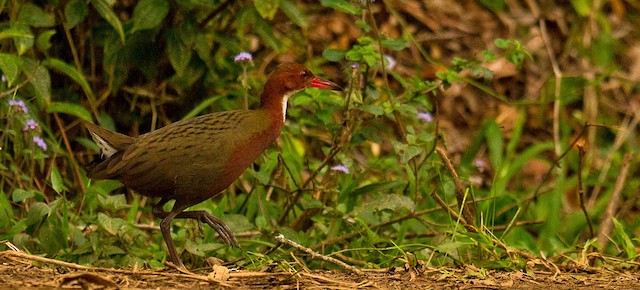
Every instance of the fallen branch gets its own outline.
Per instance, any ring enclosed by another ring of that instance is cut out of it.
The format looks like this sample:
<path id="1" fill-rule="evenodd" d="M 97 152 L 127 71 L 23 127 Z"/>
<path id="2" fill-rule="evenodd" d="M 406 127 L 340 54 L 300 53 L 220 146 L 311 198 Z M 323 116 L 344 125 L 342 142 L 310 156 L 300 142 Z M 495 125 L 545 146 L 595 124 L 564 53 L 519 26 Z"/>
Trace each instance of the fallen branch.
<path id="1" fill-rule="evenodd" d="M 320 259 L 324 261 L 332 263 L 342 267 L 359 275 L 365 274 L 359 269 L 332 257 L 326 256 L 314 251 L 311 249 L 303 246 L 285 237 L 281 234 L 275 236 L 275 240 L 279 243 L 285 244 L 297 249 L 310 255 L 314 258 Z"/>

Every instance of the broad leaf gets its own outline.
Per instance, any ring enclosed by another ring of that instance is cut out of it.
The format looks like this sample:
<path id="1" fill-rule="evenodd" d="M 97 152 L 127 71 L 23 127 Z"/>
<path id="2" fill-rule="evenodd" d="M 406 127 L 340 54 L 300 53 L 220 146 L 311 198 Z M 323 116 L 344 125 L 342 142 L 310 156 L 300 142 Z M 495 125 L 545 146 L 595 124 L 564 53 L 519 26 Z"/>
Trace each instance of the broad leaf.
<path id="1" fill-rule="evenodd" d="M 167 34 L 167 52 L 169 60 L 177 75 L 181 75 L 189 63 L 191 59 L 193 51 L 182 41 L 179 34 L 177 29 L 170 29 Z"/>
<path id="2" fill-rule="evenodd" d="M 120 37 L 121 42 L 124 43 L 125 41 L 125 36 L 121 21 L 120 20 L 115 13 L 108 3 L 104 0 L 91 0 L 92 5 L 96 10 L 116 31 Z"/>
<path id="3" fill-rule="evenodd" d="M 52 29 L 43 32 L 39 34 L 36 40 L 36 45 L 40 51 L 46 53 L 48 49 L 52 46 L 51 42 L 51 38 L 54 34 L 55 36 L 56 31 Z"/>
<path id="4" fill-rule="evenodd" d="M 334 62 L 338 62 L 344 59 L 347 52 L 345 50 L 333 49 L 325 49 L 323 52 L 323 57 L 328 60 Z"/>
<path id="5" fill-rule="evenodd" d="M 167 15 L 170 9 L 170 6 L 167 0 L 143 0 L 138 2 L 134 9 L 133 15 L 133 19 L 134 26 L 132 30 L 133 31 L 155 28 L 159 26 Z"/>
<path id="6" fill-rule="evenodd" d="M 8 30 L 3 31 L 9 35 L 13 35 L 13 40 L 16 47 L 19 55 L 23 54 L 33 47 L 35 38 L 29 26 L 23 23 L 17 22 Z"/>
<path id="7" fill-rule="evenodd" d="M 43 66 L 35 60 L 30 58 L 23 58 L 23 70 L 25 74 L 29 77 L 30 83 L 33 87 L 39 99 L 40 104 L 43 105 L 47 104 L 51 98 L 51 79 L 48 70 Z"/>
<path id="8" fill-rule="evenodd" d="M 22 62 L 21 58 L 13 54 L 0 53 L 0 69 L 5 76 L 7 80 L 9 87 L 13 86 L 13 84 L 16 80 L 20 73 L 22 68 Z"/>
<path id="9" fill-rule="evenodd" d="M 91 114 L 83 107 L 79 105 L 70 103 L 53 102 L 46 109 L 47 113 L 63 113 L 75 116 L 91 123 L 92 119 Z"/>
<path id="10" fill-rule="evenodd" d="M 65 6 L 64 13 L 67 27 L 70 29 L 74 27 L 81 22 L 87 17 L 89 10 L 86 1 L 82 0 L 70 0 Z"/>
<path id="11" fill-rule="evenodd" d="M 30 26 L 39 28 L 44 27 L 51 27 L 55 25 L 55 18 L 52 12 L 46 12 L 41 8 L 31 3 L 26 3 L 21 6 L 18 15 L 17 21 L 27 24 Z"/>
<path id="12" fill-rule="evenodd" d="M 372 200 L 367 201 L 363 203 L 354 210 L 354 214 L 358 216 L 363 214 L 386 210 L 390 210 L 393 212 L 398 212 L 403 209 L 411 211 L 415 210 L 415 204 L 412 199 L 406 196 L 398 194 L 385 194 L 376 194 Z"/>
<path id="13" fill-rule="evenodd" d="M 381 41 L 382 47 L 390 49 L 397 51 L 399 51 L 403 49 L 408 47 L 408 41 L 407 41 L 403 39 L 396 39 L 386 38 Z"/>
<path id="14" fill-rule="evenodd" d="M 79 85 L 80 85 L 87 96 L 93 101 L 94 97 L 91 87 L 84 77 L 84 75 L 79 72 L 75 67 L 60 60 L 55 58 L 49 58 L 45 60 L 44 64 L 51 68 L 63 73 L 75 81 Z"/>
<path id="15" fill-rule="evenodd" d="M 259 13 L 261 17 L 268 20 L 272 20 L 276 13 L 278 9 L 279 4 L 279 0 L 254 0 L 253 2 L 256 9 Z"/>
<path id="16" fill-rule="evenodd" d="M 16 203 L 21 202 L 25 200 L 36 196 L 36 191 L 32 190 L 26 190 L 18 188 L 16 188 L 12 193 L 12 201 Z"/>
<path id="17" fill-rule="evenodd" d="M 64 187 L 64 182 L 60 173 L 55 163 L 52 167 L 51 173 L 50 177 L 51 185 L 55 192 L 59 194 L 63 191 Z"/>
<path id="18" fill-rule="evenodd" d="M 360 8 L 356 6 L 353 5 L 359 1 L 336 0 L 321 0 L 320 2 L 322 6 L 329 7 L 342 12 L 354 15 L 359 15 L 360 13 Z"/>
<path id="19" fill-rule="evenodd" d="M 256 18 L 254 23 L 255 27 L 255 32 L 259 35 L 261 40 L 267 45 L 279 52 L 282 50 L 279 40 L 276 38 L 271 25 L 269 22 L 265 21 L 261 18 Z"/>
<path id="20" fill-rule="evenodd" d="M 289 18 L 294 23 L 298 26 L 302 28 L 307 28 L 309 23 L 306 14 L 302 12 L 294 1 L 288 0 L 280 0 L 280 8 Z"/>

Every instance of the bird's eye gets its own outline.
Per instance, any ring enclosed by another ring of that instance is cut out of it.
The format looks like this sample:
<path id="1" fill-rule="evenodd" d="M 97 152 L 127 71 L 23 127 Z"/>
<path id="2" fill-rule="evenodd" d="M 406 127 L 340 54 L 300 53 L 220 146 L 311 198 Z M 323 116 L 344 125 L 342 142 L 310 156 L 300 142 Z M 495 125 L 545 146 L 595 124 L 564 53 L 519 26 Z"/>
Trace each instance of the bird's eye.
<path id="1" fill-rule="evenodd" d="M 308 76 L 308 72 L 307 71 L 303 71 L 299 74 L 304 78 L 307 78 Z"/>

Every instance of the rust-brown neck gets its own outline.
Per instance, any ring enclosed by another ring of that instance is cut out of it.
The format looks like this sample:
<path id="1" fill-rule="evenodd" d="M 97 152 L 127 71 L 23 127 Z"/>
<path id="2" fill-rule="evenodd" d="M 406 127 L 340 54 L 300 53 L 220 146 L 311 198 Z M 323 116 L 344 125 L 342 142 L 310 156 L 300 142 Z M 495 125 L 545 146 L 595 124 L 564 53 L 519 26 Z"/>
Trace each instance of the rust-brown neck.
<path id="1" fill-rule="evenodd" d="M 288 91 L 286 87 L 278 86 L 274 84 L 277 82 L 268 81 L 263 90 L 261 97 L 261 103 L 260 108 L 267 111 L 274 122 L 278 124 L 284 124 L 286 116 L 287 103 L 290 96 L 296 92 L 294 91 Z"/>

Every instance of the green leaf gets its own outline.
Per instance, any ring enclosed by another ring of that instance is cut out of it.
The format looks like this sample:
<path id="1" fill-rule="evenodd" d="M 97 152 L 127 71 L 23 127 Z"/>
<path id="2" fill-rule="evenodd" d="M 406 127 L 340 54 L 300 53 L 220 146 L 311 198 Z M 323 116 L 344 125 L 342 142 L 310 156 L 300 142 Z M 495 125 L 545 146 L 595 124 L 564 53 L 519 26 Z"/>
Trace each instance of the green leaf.
<path id="1" fill-rule="evenodd" d="M 92 5 L 101 16 L 115 29 L 119 36 L 122 43 L 126 42 L 125 41 L 125 36 L 121 21 L 120 20 L 110 6 L 105 0 L 91 0 Z"/>
<path id="2" fill-rule="evenodd" d="M 249 220 L 245 215 L 235 214 L 230 214 L 222 217 L 223 220 L 228 226 L 231 229 L 235 232 L 243 232 L 255 229 L 255 227 Z"/>
<path id="3" fill-rule="evenodd" d="M 279 0 L 254 0 L 253 2 L 256 9 L 262 18 L 269 20 L 272 20 L 276 13 L 278 9 L 279 4 Z"/>
<path id="4" fill-rule="evenodd" d="M 64 182 L 60 173 L 55 163 L 52 167 L 50 178 L 52 187 L 56 193 L 60 194 L 63 191 L 64 187 Z"/>
<path id="5" fill-rule="evenodd" d="M 627 256 L 630 260 L 634 260 L 637 256 L 636 251 L 636 249 L 632 241 L 629 236 L 625 231 L 624 226 L 615 218 L 613 218 L 614 228 L 615 226 L 615 231 L 619 236 L 621 240 L 622 247 L 624 250 Z"/>
<path id="6" fill-rule="evenodd" d="M 21 71 L 22 67 L 22 62 L 21 58 L 13 54 L 0 53 L 0 69 L 7 79 L 8 85 L 10 88 L 16 80 Z"/>
<path id="7" fill-rule="evenodd" d="M 26 3 L 20 7 L 20 11 L 18 14 L 17 21 L 27 24 L 30 26 L 39 28 L 44 27 L 51 27 L 55 25 L 55 18 L 52 12 L 50 13 L 46 12 L 42 9 L 34 4 L 30 3 Z"/>
<path id="8" fill-rule="evenodd" d="M 0 232 L 6 233 L 6 232 L 13 222 L 14 215 L 11 203 L 8 198 L 7 194 L 3 190 L 0 193 Z"/>
<path id="9" fill-rule="evenodd" d="M 485 133 L 487 145 L 489 150 L 489 154 L 491 158 L 491 161 L 493 168 L 500 168 L 502 164 L 504 155 L 503 149 L 504 141 L 501 131 L 495 120 L 490 120 L 485 123 Z"/>
<path id="10" fill-rule="evenodd" d="M 42 222 L 43 218 L 49 214 L 49 206 L 46 204 L 42 202 L 36 202 L 32 204 L 31 204 L 29 208 L 29 211 L 27 215 L 27 223 L 29 226 L 39 224 Z"/>
<path id="11" fill-rule="evenodd" d="M 406 209 L 412 212 L 415 208 L 415 204 L 412 199 L 406 196 L 398 194 L 377 194 L 373 199 L 365 202 L 359 206 L 354 210 L 354 215 L 359 216 L 364 213 L 376 212 L 377 211 L 390 210 L 394 212 L 398 212 L 403 209 Z"/>
<path id="12" fill-rule="evenodd" d="M 70 103 L 56 102 L 52 102 L 46 109 L 47 113 L 63 113 L 75 116 L 91 123 L 92 119 L 91 114 L 83 107 L 79 105 Z"/>
<path id="13" fill-rule="evenodd" d="M 167 0 L 143 0 L 138 2 L 134 9 L 133 16 L 133 20 L 134 24 L 131 32 L 141 30 L 155 28 L 159 26 L 165 18 L 170 10 L 170 6 Z"/>
<path id="14" fill-rule="evenodd" d="M 348 51 L 336 49 L 325 49 L 322 54 L 324 58 L 330 61 L 334 62 L 338 62 L 344 59 L 347 52 Z"/>
<path id="15" fill-rule="evenodd" d="M 10 31 L 7 31 L 7 34 L 13 34 L 13 40 L 16 47 L 19 55 L 23 54 L 33 47 L 35 38 L 29 26 L 23 23 L 17 22 L 10 28 Z"/>
<path id="16" fill-rule="evenodd" d="M 607 33 L 603 32 L 598 34 L 594 42 L 593 40 L 593 46 L 591 50 L 592 60 L 595 65 L 599 67 L 604 68 L 608 67 L 615 63 L 616 53 L 616 49 L 618 46 L 618 44 L 613 36 Z"/>
<path id="17" fill-rule="evenodd" d="M 45 252 L 50 255 L 54 255 L 58 253 L 62 249 L 67 247 L 68 230 L 61 229 L 59 224 L 54 224 L 50 221 L 47 222 L 40 231 L 38 238 Z"/>
<path id="18" fill-rule="evenodd" d="M 177 29 L 170 29 L 167 34 L 167 52 L 169 60 L 177 75 L 181 75 L 189 63 L 191 59 L 193 51 L 186 44 L 182 42 L 179 33 Z"/>
<path id="19" fill-rule="evenodd" d="M 29 77 L 30 83 L 33 87 L 42 105 L 46 104 L 50 101 L 51 97 L 51 79 L 48 70 L 43 66 L 35 60 L 30 58 L 23 58 L 23 70 L 25 74 Z"/>
<path id="20" fill-rule="evenodd" d="M 356 2 L 357 1 L 335 0 L 321 0 L 320 2 L 322 6 L 328 7 L 346 13 L 354 15 L 358 15 L 360 14 L 360 10 L 359 6 L 355 6 L 352 4 Z"/>
<path id="21" fill-rule="evenodd" d="M 49 48 L 51 48 L 52 45 L 50 40 L 53 35 L 55 35 L 56 31 L 52 29 L 43 32 L 39 34 L 36 40 L 36 45 L 39 49 L 41 51 L 45 53 L 46 53 Z"/>
<path id="22" fill-rule="evenodd" d="M 405 147 L 402 153 L 400 161 L 403 163 L 406 163 L 413 158 L 423 152 L 423 148 L 414 145 L 410 145 Z"/>
<path id="23" fill-rule="evenodd" d="M 385 112 L 382 106 L 374 104 L 365 104 L 367 105 L 363 105 L 361 109 L 365 112 L 369 113 L 375 116 L 380 116 L 385 114 Z"/>
<path id="24" fill-rule="evenodd" d="M 12 193 L 12 201 L 16 203 L 21 202 L 25 200 L 30 198 L 35 197 L 35 191 L 31 190 L 26 190 L 18 188 L 16 188 Z"/>
<path id="25" fill-rule="evenodd" d="M 83 90 L 87 96 L 92 100 L 94 99 L 94 95 L 91 88 L 89 84 L 84 77 L 84 75 L 77 70 L 76 67 L 66 63 L 64 61 L 54 58 L 49 58 L 45 60 L 44 64 L 51 68 L 63 73 L 75 81 L 79 85 L 80 85 Z"/>
<path id="26" fill-rule="evenodd" d="M 570 0 L 571 3 L 578 15 L 585 17 L 589 15 L 593 5 L 592 1 L 588 0 Z"/>
<path id="27" fill-rule="evenodd" d="M 503 11 L 505 10 L 506 4 L 504 0 L 479 0 L 478 2 L 490 10 L 494 12 L 498 12 Z"/>
<path id="28" fill-rule="evenodd" d="M 19 37 L 28 38 L 34 38 L 34 36 L 28 28 L 28 26 L 24 25 L 16 25 L 7 29 L 0 31 L 0 40 L 8 38 L 21 38 Z"/>
<path id="29" fill-rule="evenodd" d="M 288 0 L 280 0 L 280 9 L 291 19 L 293 23 L 302 28 L 307 28 L 309 23 L 306 15 L 302 12 L 294 1 Z"/>
<path id="30" fill-rule="evenodd" d="M 115 236 L 119 234 L 117 233 L 122 230 L 122 229 L 125 225 L 126 222 L 122 219 L 118 218 L 112 218 L 103 213 L 98 213 L 98 224 L 106 231 L 110 234 Z"/>
<path id="31" fill-rule="evenodd" d="M 68 29 L 70 29 L 74 27 L 81 22 L 87 17 L 89 10 L 87 3 L 83 0 L 70 0 L 65 6 L 64 12 L 66 24 Z"/>
<path id="32" fill-rule="evenodd" d="M 275 36 L 273 32 L 273 28 L 269 22 L 265 21 L 261 18 L 257 18 L 255 21 L 255 32 L 259 35 L 261 40 L 266 44 L 278 52 L 282 50 L 279 40 Z"/>
<path id="33" fill-rule="evenodd" d="M 396 39 L 386 38 L 381 41 L 382 47 L 390 49 L 397 51 L 399 51 L 403 49 L 408 47 L 409 45 L 408 41 L 407 41 L 403 39 Z"/>

